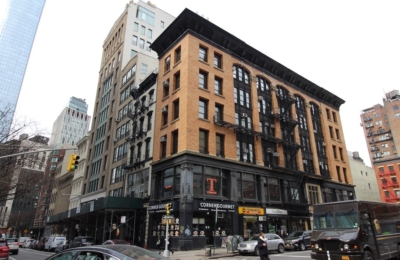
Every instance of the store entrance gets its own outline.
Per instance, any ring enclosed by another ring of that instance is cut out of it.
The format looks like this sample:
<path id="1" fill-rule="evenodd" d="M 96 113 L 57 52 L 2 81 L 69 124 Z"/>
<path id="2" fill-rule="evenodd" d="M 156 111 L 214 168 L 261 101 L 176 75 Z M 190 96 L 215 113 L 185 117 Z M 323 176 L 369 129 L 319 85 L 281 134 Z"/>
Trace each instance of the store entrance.
<path id="1" fill-rule="evenodd" d="M 259 233 L 258 228 L 258 223 L 257 216 L 243 216 L 243 234 L 242 234 L 245 239 L 248 238 L 249 238 L 254 235 Z"/>

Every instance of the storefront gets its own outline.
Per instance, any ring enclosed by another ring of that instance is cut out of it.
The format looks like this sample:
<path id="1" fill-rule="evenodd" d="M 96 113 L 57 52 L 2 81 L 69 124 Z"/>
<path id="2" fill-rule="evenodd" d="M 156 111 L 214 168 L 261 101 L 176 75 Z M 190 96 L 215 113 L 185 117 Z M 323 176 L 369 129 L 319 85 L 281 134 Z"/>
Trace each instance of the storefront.
<path id="1" fill-rule="evenodd" d="M 268 227 L 267 232 L 269 233 L 273 233 L 277 234 L 282 237 L 286 237 L 287 236 L 289 231 L 288 226 L 289 220 L 288 211 L 283 209 L 273 208 L 266 208 L 267 219 L 268 223 Z"/>
<path id="2" fill-rule="evenodd" d="M 238 209 L 240 228 L 239 232 L 245 239 L 257 234 L 260 232 L 265 232 L 265 228 L 267 223 L 266 221 L 267 219 L 265 215 L 265 211 L 264 208 L 259 207 L 255 207 L 239 206 Z"/>

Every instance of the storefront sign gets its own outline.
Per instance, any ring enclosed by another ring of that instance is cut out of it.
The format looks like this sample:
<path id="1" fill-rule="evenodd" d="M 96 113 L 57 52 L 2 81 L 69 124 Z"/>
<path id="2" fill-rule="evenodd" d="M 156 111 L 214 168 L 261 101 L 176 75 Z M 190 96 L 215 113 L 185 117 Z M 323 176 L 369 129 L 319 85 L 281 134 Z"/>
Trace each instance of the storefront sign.
<path id="1" fill-rule="evenodd" d="M 207 178 L 206 181 L 207 181 L 209 185 L 209 189 L 205 192 L 207 192 L 207 194 L 211 194 L 213 195 L 217 194 L 217 191 L 215 191 L 214 186 L 215 183 L 217 183 L 217 179 L 215 178 Z"/>
<path id="2" fill-rule="evenodd" d="M 148 208 L 148 210 L 149 214 L 156 213 L 164 213 L 165 215 L 165 209 L 167 202 L 164 203 L 161 203 L 153 205 L 149 205 Z M 174 209 L 178 208 L 178 202 L 176 201 L 171 201 L 173 202 L 168 202 L 172 204 L 171 211 L 174 211 Z"/>
<path id="3" fill-rule="evenodd" d="M 216 211 L 217 207 L 218 208 L 218 212 L 236 212 L 236 208 L 237 208 L 236 204 L 228 203 L 215 202 L 209 201 L 205 201 L 195 200 L 193 204 L 194 210 L 205 211 Z"/>
<path id="4" fill-rule="evenodd" d="M 264 213 L 265 213 L 263 208 L 246 207 L 239 207 L 238 212 L 239 214 L 250 215 L 264 215 Z"/>
<path id="5" fill-rule="evenodd" d="M 285 215 L 289 214 L 287 212 L 287 210 L 278 209 L 274 208 L 266 208 L 266 212 L 267 214 L 276 215 Z"/>

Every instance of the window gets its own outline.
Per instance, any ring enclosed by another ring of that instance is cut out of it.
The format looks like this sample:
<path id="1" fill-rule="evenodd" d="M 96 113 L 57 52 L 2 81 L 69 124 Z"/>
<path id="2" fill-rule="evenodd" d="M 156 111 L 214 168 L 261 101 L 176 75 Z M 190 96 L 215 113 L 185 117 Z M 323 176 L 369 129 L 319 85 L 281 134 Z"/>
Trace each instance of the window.
<path id="1" fill-rule="evenodd" d="M 336 138 L 339 142 L 341 140 L 340 137 L 339 130 L 337 129 L 335 129 L 336 134 Z"/>
<path id="2" fill-rule="evenodd" d="M 222 68 L 222 55 L 215 53 L 214 54 L 214 67 L 218 68 Z"/>
<path id="3" fill-rule="evenodd" d="M 204 99 L 200 99 L 199 102 L 199 118 L 206 119 L 208 119 L 208 101 Z"/>
<path id="4" fill-rule="evenodd" d="M 169 78 L 167 81 L 166 79 L 163 83 L 163 97 L 165 97 L 169 96 Z"/>
<path id="5" fill-rule="evenodd" d="M 331 120 L 330 110 L 328 109 L 326 109 L 326 113 L 328 121 L 329 120 Z"/>
<path id="6" fill-rule="evenodd" d="M 160 23 L 160 27 L 163 28 L 164 28 L 164 22 L 162 20 Z"/>
<path id="7" fill-rule="evenodd" d="M 311 205 L 317 204 L 321 203 L 319 193 L 319 187 L 315 185 L 309 185 L 311 184 L 307 185 L 308 195 L 308 199 Z"/>
<path id="8" fill-rule="evenodd" d="M 199 59 L 202 61 L 207 62 L 207 49 L 204 47 L 200 46 L 199 49 Z"/>
<path id="9" fill-rule="evenodd" d="M 165 60 L 165 72 L 166 72 L 170 70 L 170 64 L 171 58 L 169 55 Z"/>
<path id="10" fill-rule="evenodd" d="M 176 90 L 180 88 L 180 72 L 179 70 L 176 74 L 175 72 L 174 79 L 174 90 Z"/>
<path id="11" fill-rule="evenodd" d="M 151 39 L 152 37 L 152 30 L 150 29 L 148 29 L 147 37 Z"/>
<path id="12" fill-rule="evenodd" d="M 181 47 L 178 47 L 175 51 L 175 64 L 179 62 L 181 59 Z"/>
<path id="13" fill-rule="evenodd" d="M 147 51 L 151 51 L 150 45 L 152 44 L 149 42 L 147 42 L 146 45 L 146 49 Z"/>
<path id="14" fill-rule="evenodd" d="M 167 125 L 168 123 L 168 106 L 165 106 L 163 109 L 162 114 L 163 122 L 163 126 Z"/>
<path id="15" fill-rule="evenodd" d="M 130 58 L 134 58 L 132 57 L 136 56 L 137 53 L 138 52 L 132 49 L 131 51 L 131 55 Z"/>
<path id="16" fill-rule="evenodd" d="M 223 120 L 223 105 L 217 104 L 215 106 L 215 119 L 214 117 L 215 122 L 219 122 Z"/>
<path id="17" fill-rule="evenodd" d="M 142 39 L 140 39 L 139 47 L 142 49 L 144 49 L 144 45 L 145 41 Z"/>
<path id="18" fill-rule="evenodd" d="M 347 173 L 347 169 L 346 168 L 342 168 L 343 172 L 343 175 L 345 183 L 350 183 L 348 182 Z"/>
<path id="19" fill-rule="evenodd" d="M 337 122 L 336 112 L 332 112 L 332 113 L 333 120 L 336 124 Z"/>
<path id="20" fill-rule="evenodd" d="M 133 30 L 136 32 L 138 32 L 139 24 L 135 22 L 134 25 Z"/>
<path id="21" fill-rule="evenodd" d="M 147 65 L 142 63 L 141 72 L 141 74 L 147 74 Z"/>
<path id="22" fill-rule="evenodd" d="M 133 45 L 137 46 L 138 41 L 138 37 L 134 35 L 133 34 L 132 43 Z"/>
<path id="23" fill-rule="evenodd" d="M 220 157 L 224 157 L 224 135 L 220 134 L 216 134 L 216 155 Z"/>
<path id="24" fill-rule="evenodd" d="M 215 77 L 214 82 L 214 88 L 215 94 L 223 95 L 222 94 L 222 79 L 217 77 Z"/>
<path id="25" fill-rule="evenodd" d="M 175 120 L 179 118 L 179 99 L 178 99 L 174 101 L 173 104 L 174 111 L 173 112 L 173 120 Z"/>
<path id="26" fill-rule="evenodd" d="M 200 71 L 199 74 L 199 88 L 205 89 L 209 88 L 207 86 L 207 81 L 208 73 L 203 71 Z"/>
<path id="27" fill-rule="evenodd" d="M 178 152 L 178 140 L 179 136 L 178 131 L 177 129 L 176 131 L 172 132 L 172 154 L 174 154 Z"/>
<path id="28" fill-rule="evenodd" d="M 333 151 L 334 159 L 338 159 L 337 158 L 336 146 L 334 144 L 332 147 Z"/>
<path id="29" fill-rule="evenodd" d="M 273 178 L 269 178 L 267 179 L 268 185 L 268 190 L 269 200 L 272 201 L 281 201 L 280 190 L 280 186 L 278 180 L 279 179 Z"/>
<path id="30" fill-rule="evenodd" d="M 199 165 L 193 165 L 193 193 L 196 195 L 222 196 L 227 197 L 228 185 L 227 186 L 228 180 L 227 182 L 228 175 L 227 171 L 222 169 L 212 167 L 208 167 Z"/>
<path id="31" fill-rule="evenodd" d="M 329 130 L 330 136 L 333 140 L 334 137 L 333 134 L 333 127 L 331 126 L 329 126 Z"/>
<path id="32" fill-rule="evenodd" d="M 343 150 L 340 146 L 339 148 L 339 152 L 340 160 L 343 161 L 344 161 L 343 154 Z"/>
<path id="33" fill-rule="evenodd" d="M 165 136 L 161 137 L 161 141 L 160 146 L 161 146 L 160 153 L 161 158 L 165 158 L 166 156 L 166 152 L 167 138 L 168 137 Z"/>
<path id="34" fill-rule="evenodd" d="M 204 130 L 200 130 L 199 133 L 199 152 L 201 153 L 208 154 L 208 131 Z"/>
<path id="35" fill-rule="evenodd" d="M 144 21 L 153 26 L 154 26 L 155 14 L 155 13 L 142 6 L 139 5 L 138 7 L 137 14 L 137 18 L 138 18 Z"/>

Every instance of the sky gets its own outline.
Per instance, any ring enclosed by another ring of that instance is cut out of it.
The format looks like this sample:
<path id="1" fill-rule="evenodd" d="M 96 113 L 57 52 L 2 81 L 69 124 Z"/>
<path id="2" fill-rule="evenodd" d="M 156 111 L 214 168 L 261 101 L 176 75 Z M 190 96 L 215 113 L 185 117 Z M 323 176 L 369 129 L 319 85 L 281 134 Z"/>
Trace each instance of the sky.
<path id="1" fill-rule="evenodd" d="M 400 58 L 400 14 L 400 1 L 340 0 L 331 1 L 287 0 L 249 0 L 245 1 L 225 0 L 151 0 L 152 4 L 176 17 L 186 8 L 198 13 L 213 23 L 244 41 L 249 45 L 314 83 L 336 95 L 346 101 L 340 108 L 340 114 L 347 150 L 352 151 L 359 151 L 361 157 L 367 165 L 371 165 L 361 123 L 360 114 L 361 110 L 383 102 L 384 93 L 400 88 L 399 66 Z M 37 121 L 45 131 L 44 135 L 50 136 L 53 123 L 67 104 L 71 96 L 85 99 L 89 105 L 89 115 L 93 113 L 103 42 L 116 19 L 121 15 L 128 0 L 47 0 L 34 43 L 19 99 L 16 115 Z"/>

